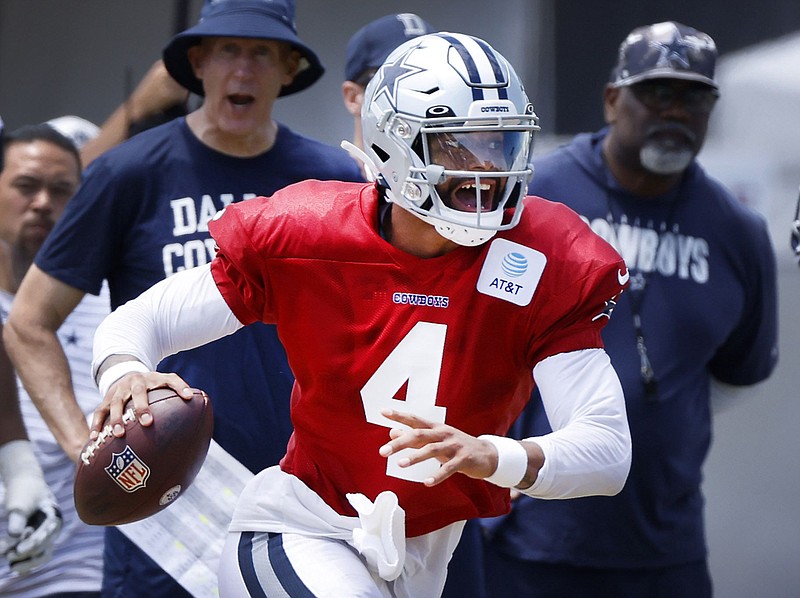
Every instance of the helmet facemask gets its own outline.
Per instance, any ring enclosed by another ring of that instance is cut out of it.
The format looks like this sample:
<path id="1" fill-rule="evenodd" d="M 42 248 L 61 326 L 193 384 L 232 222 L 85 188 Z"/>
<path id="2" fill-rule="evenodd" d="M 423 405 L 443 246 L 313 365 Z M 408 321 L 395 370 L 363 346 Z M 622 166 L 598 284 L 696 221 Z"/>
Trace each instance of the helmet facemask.
<path id="1" fill-rule="evenodd" d="M 446 237 L 460 244 L 471 245 L 485 242 L 498 230 L 509 229 L 517 224 L 522 210 L 506 213 L 506 208 L 514 207 L 525 192 L 532 172 L 527 162 L 532 142 L 532 132 L 523 127 L 518 129 L 496 117 L 480 121 L 459 119 L 426 119 L 412 148 L 422 162 L 422 166 L 411 166 L 401 192 L 415 214 L 434 225 Z"/>

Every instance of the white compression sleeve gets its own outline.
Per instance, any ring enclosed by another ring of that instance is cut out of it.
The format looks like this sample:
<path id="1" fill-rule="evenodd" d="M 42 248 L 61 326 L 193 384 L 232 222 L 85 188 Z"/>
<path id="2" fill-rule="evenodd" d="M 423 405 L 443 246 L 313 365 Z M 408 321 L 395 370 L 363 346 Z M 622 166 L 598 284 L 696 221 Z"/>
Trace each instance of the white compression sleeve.
<path id="1" fill-rule="evenodd" d="M 138 297 L 119 307 L 102 322 L 95 333 L 93 355 L 92 372 L 95 377 L 99 367 L 105 359 L 114 354 L 125 354 L 134 356 L 152 370 L 166 356 L 202 345 L 235 332 L 244 326 L 235 317 L 220 293 L 211 275 L 210 264 L 181 272 L 157 283 Z"/>
<path id="2" fill-rule="evenodd" d="M 540 437 L 529 438 L 541 446 L 545 456 L 545 462 L 534 484 L 522 492 L 533 497 L 549 499 L 571 498 L 590 495 L 614 495 L 622 489 L 630 468 L 631 442 L 622 387 L 605 351 L 601 349 L 588 349 L 551 356 L 536 365 L 533 372 L 553 432 Z"/>

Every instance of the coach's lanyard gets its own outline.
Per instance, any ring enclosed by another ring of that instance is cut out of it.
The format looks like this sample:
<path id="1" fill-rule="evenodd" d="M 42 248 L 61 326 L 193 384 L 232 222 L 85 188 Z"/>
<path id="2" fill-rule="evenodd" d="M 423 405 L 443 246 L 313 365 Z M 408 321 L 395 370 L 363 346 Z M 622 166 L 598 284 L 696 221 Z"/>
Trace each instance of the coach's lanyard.
<path id="1" fill-rule="evenodd" d="M 656 376 L 649 357 L 642 324 L 641 308 L 650 277 L 655 270 L 664 234 L 672 229 L 674 225 L 674 218 L 677 206 L 683 196 L 684 176 L 677 192 L 670 204 L 666 219 L 662 222 L 654 252 L 655 260 L 652 270 L 646 271 L 632 269 L 628 264 L 628 268 L 631 273 L 630 285 L 626 292 L 629 296 L 633 323 L 635 344 L 640 363 L 640 375 L 644 390 L 644 400 L 650 404 L 658 401 L 658 386 Z M 619 238 L 618 225 L 628 219 L 621 205 L 613 199 L 607 187 L 605 191 L 607 210 L 606 220 L 611 228 L 616 231 L 617 238 Z M 613 206 L 617 207 L 620 214 L 619 222 L 615 221 Z M 646 198 L 638 201 L 648 201 Z"/>

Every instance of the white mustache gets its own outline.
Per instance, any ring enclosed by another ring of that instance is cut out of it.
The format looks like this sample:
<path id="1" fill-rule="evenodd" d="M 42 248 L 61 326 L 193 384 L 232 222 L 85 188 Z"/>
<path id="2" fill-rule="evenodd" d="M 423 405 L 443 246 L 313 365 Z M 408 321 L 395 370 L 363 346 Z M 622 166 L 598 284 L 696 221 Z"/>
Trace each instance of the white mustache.
<path id="1" fill-rule="evenodd" d="M 677 133 L 682 135 L 687 138 L 688 141 L 693 144 L 696 142 L 697 136 L 693 131 L 686 126 L 679 123 L 658 123 L 650 126 L 646 132 L 646 136 L 649 137 L 662 133 Z"/>

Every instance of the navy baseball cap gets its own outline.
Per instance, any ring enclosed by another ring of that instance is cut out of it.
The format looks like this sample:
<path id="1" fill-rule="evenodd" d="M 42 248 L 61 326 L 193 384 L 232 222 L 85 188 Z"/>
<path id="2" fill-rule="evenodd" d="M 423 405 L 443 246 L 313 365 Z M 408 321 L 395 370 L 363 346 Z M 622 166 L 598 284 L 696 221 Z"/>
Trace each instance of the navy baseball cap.
<path id="1" fill-rule="evenodd" d="M 317 56 L 297 35 L 295 20 L 295 5 L 293 0 L 206 0 L 198 24 L 174 36 L 163 51 L 163 61 L 169 73 L 176 81 L 195 94 L 204 95 L 202 83 L 195 75 L 188 58 L 188 50 L 191 46 L 199 44 L 202 37 L 231 37 L 278 40 L 287 42 L 301 54 L 300 68 L 292 83 L 283 87 L 279 95 L 283 96 L 298 92 L 310 86 L 322 76 L 324 69 Z"/>
<path id="2" fill-rule="evenodd" d="M 345 80 L 356 82 L 367 70 L 379 68 L 390 53 L 407 40 L 436 31 L 432 26 L 417 15 L 412 13 L 399 13 L 385 16 L 369 23 L 357 31 L 348 42 L 346 49 Z"/>
<path id="3" fill-rule="evenodd" d="M 628 86 L 645 80 L 658 78 L 677 79 L 701 82 L 714 88 L 718 88 L 714 75 L 717 52 L 716 45 L 710 36 L 691 27 L 672 21 L 635 28 L 620 45 L 617 63 L 611 74 L 611 83 L 616 87 Z"/>

